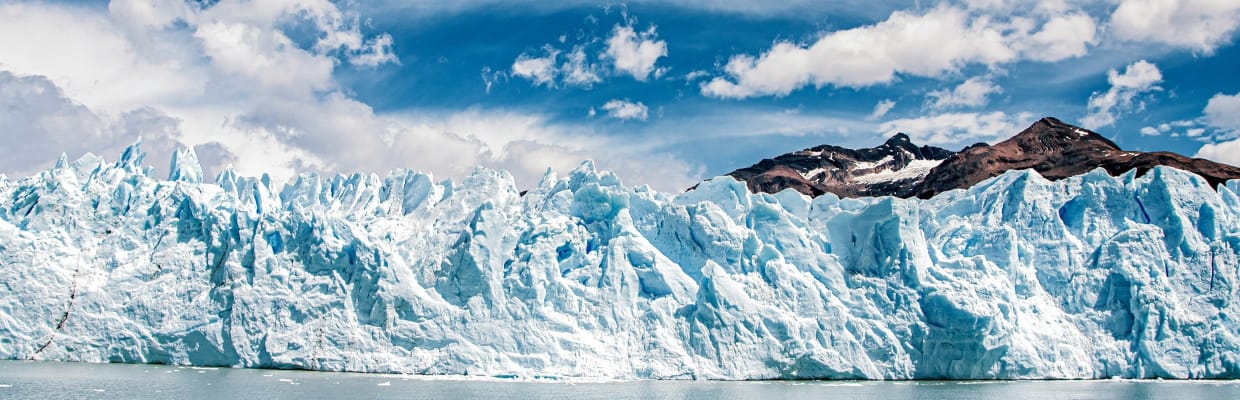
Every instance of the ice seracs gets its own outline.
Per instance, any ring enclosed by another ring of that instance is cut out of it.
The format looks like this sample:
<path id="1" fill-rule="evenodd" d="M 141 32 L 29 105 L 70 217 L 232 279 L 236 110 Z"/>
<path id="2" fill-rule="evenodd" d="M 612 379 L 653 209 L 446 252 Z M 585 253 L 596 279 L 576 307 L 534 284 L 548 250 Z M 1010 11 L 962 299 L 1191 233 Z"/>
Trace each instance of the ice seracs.
<path id="1" fill-rule="evenodd" d="M 1240 180 L 1214 187 L 1198 175 L 1164 167 L 1112 177 L 1103 169 L 1053 182 L 1030 170 L 1017 170 L 927 199 L 811 197 L 792 191 L 753 195 L 744 183 L 722 176 L 678 196 L 626 185 L 587 162 L 559 178 L 552 172 L 522 196 L 506 172 L 480 169 L 459 183 L 401 169 L 385 175 L 303 175 L 278 188 L 266 177 L 248 178 L 225 169 L 213 184 L 197 181 L 191 152 L 177 153 L 169 180 L 152 179 L 136 146 L 113 164 L 91 155 L 30 177 L 0 181 L 0 356 L 21 359 L 135 362 L 488 376 L 694 379 L 1125 378 L 1240 378 L 1240 324 L 1234 316 L 1240 265 Z"/>
<path id="2" fill-rule="evenodd" d="M 196 154 L 192 148 L 175 149 L 172 158 L 168 181 L 180 181 L 188 183 L 201 183 L 203 179 L 203 173 Z"/>

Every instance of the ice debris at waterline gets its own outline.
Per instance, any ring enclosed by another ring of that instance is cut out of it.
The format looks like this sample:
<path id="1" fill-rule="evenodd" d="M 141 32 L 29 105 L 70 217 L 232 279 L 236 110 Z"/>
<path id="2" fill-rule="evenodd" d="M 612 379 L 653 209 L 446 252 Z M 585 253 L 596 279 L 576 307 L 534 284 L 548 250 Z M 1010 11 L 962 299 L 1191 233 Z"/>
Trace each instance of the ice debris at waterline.
<path id="1" fill-rule="evenodd" d="M 585 163 L 559 180 L 552 173 L 522 197 L 506 172 L 482 169 L 460 182 L 435 182 L 429 175 L 397 170 L 382 178 L 373 175 L 301 176 L 283 187 L 224 171 L 213 185 L 204 182 L 192 152 L 176 153 L 169 180 L 152 180 L 133 147 L 114 165 L 91 154 L 28 178 L 0 182 L 0 357 L 23 359 L 135 362 L 436 374 L 629 378 L 1144 378 L 1240 377 L 1240 326 L 1236 313 L 1240 239 L 1240 180 L 1214 190 L 1196 175 L 1160 166 L 1140 178 L 1095 172 L 1052 183 L 1029 171 L 1011 171 L 965 191 L 949 191 L 930 200 L 807 198 L 797 193 L 752 194 L 731 178 L 717 178 L 679 196 L 623 186 L 615 176 Z"/>

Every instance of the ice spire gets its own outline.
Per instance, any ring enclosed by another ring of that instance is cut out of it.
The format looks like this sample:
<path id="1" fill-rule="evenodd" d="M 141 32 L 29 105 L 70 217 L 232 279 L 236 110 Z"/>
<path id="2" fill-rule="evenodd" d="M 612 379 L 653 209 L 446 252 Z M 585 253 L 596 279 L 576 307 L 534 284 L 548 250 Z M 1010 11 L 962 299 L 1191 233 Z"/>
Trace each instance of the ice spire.
<path id="1" fill-rule="evenodd" d="M 133 172 L 142 172 L 142 162 L 145 157 L 145 153 L 141 149 L 141 139 L 126 147 L 120 158 L 116 163 L 116 167 L 125 170 Z"/>
<path id="2" fill-rule="evenodd" d="M 69 162 L 67 158 L 67 153 L 62 152 L 57 161 L 55 165 L 54 169 L 61 169 L 69 167 Z"/>
<path id="3" fill-rule="evenodd" d="M 218 173 L 215 179 L 216 184 L 227 191 L 237 194 L 239 190 L 237 183 L 238 178 L 232 165 L 229 165 Z"/>
<path id="4" fill-rule="evenodd" d="M 191 147 L 177 149 L 173 154 L 170 166 L 170 170 L 168 178 L 169 181 L 180 181 L 190 183 L 202 183 L 203 173 L 195 152 Z"/>

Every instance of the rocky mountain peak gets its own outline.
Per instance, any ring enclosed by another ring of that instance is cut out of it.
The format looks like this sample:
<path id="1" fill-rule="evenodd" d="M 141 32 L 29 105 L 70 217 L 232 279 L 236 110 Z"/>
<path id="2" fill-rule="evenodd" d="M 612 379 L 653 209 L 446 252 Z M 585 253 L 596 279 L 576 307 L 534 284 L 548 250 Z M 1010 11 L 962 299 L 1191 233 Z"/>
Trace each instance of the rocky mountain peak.
<path id="1" fill-rule="evenodd" d="M 1110 140 L 1092 131 L 1065 123 L 1053 117 L 1047 117 L 1041 119 L 1008 140 L 1026 151 L 1048 151 L 1087 147 L 1092 149 L 1122 151 L 1119 146 Z"/>
<path id="2" fill-rule="evenodd" d="M 898 133 L 878 146 L 870 148 L 852 149 L 829 145 L 823 145 L 763 160 L 752 166 L 734 171 L 730 175 L 740 180 L 746 181 L 751 190 L 759 192 L 775 192 L 788 188 L 813 196 L 829 192 L 851 197 L 881 195 L 894 191 L 897 187 L 913 185 L 934 166 L 954 153 L 949 150 L 931 146 L 917 146 L 906 133 Z"/>
<path id="3" fill-rule="evenodd" d="M 887 139 L 883 144 L 894 147 L 913 146 L 911 138 L 906 133 L 900 132 Z"/>
<path id="4" fill-rule="evenodd" d="M 1055 180 L 1078 175 L 1101 167 L 1114 176 L 1134 169 L 1139 176 L 1155 166 L 1164 165 L 1198 174 L 1214 185 L 1240 177 L 1240 168 L 1201 159 L 1195 159 L 1168 152 L 1139 152 L 1125 151 L 1112 141 L 1092 131 L 1071 125 L 1053 117 L 1045 117 L 1008 139 L 993 145 L 982 143 L 969 146 L 957 152 L 930 146 L 916 146 L 908 134 L 898 132 L 878 147 L 855 149 L 824 145 L 763 160 L 755 165 L 727 174 L 746 183 L 752 191 L 773 193 L 789 188 L 811 196 L 832 193 L 842 197 L 881 196 L 916 197 L 927 198 L 948 190 L 969 187 L 981 181 L 1014 169 L 1033 169 L 1048 179 Z"/>
<path id="5" fill-rule="evenodd" d="M 911 143 L 911 139 L 907 133 L 899 132 L 894 135 L 886 140 L 885 144 L 906 143 Z"/>

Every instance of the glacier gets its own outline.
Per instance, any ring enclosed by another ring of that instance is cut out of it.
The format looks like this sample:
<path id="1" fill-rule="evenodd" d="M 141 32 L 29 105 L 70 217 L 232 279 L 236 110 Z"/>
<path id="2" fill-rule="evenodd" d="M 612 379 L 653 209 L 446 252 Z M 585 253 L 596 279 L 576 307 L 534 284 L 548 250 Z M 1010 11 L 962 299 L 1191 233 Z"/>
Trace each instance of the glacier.
<path id="1" fill-rule="evenodd" d="M 1240 259 L 1240 180 L 1213 188 L 1196 175 L 1166 167 L 1113 177 L 1101 170 L 1051 183 L 1033 171 L 1010 171 L 968 189 L 947 192 L 930 199 L 807 197 L 793 191 L 752 195 L 743 183 L 721 176 L 682 194 L 666 194 L 642 186 L 630 187 L 587 161 L 561 178 L 550 170 L 537 186 L 522 194 L 506 172 L 481 168 L 458 182 L 411 171 L 327 176 L 303 174 L 282 185 L 226 170 L 207 183 L 192 151 L 175 152 L 168 179 L 154 179 L 137 144 L 112 163 L 90 154 L 27 178 L 0 177 L 0 358 L 143 363 L 506 377 L 642 379 L 948 379 L 1240 378 L 1240 322 L 1235 315 Z"/>

